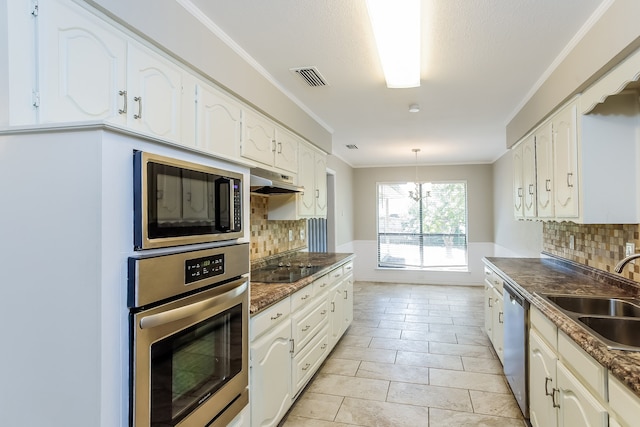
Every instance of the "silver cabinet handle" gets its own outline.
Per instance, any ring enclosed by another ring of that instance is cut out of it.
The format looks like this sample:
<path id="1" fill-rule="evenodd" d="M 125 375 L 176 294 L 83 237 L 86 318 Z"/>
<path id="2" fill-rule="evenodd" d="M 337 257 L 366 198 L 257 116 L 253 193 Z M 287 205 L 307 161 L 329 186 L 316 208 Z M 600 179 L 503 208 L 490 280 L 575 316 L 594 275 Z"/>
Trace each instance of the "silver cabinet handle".
<path id="1" fill-rule="evenodd" d="M 232 300 L 246 291 L 248 286 L 246 281 L 241 285 L 223 294 L 193 304 L 163 312 L 143 317 L 140 320 L 139 325 L 141 329 L 149 329 L 192 316 L 217 305 L 221 304 L 226 301 Z"/>
<path id="2" fill-rule="evenodd" d="M 304 367 L 303 366 L 302 371 L 306 371 L 311 365 L 308 363 L 306 363 Z"/>
<path id="3" fill-rule="evenodd" d="M 523 188 L 521 187 L 520 186 L 517 190 L 517 196 L 519 197 L 523 197 Z"/>
<path id="4" fill-rule="evenodd" d="M 322 317 L 323 316 L 326 315 L 327 311 L 325 310 L 324 310 L 320 313 Z"/>
<path id="5" fill-rule="evenodd" d="M 300 331 L 304 332 L 308 331 L 310 329 L 310 325 L 307 325 Z"/>
<path id="6" fill-rule="evenodd" d="M 550 396 L 553 394 L 548 392 L 548 385 L 552 380 L 553 379 L 549 377 L 545 377 L 545 394 L 546 396 Z"/>
<path id="7" fill-rule="evenodd" d="M 276 320 L 282 316 L 283 316 L 283 313 L 277 313 L 276 316 L 271 316 L 271 320 Z"/>
<path id="8" fill-rule="evenodd" d="M 272 140 L 271 143 L 272 144 L 272 148 L 271 150 L 272 152 L 276 152 L 276 140 Z"/>
<path id="9" fill-rule="evenodd" d="M 344 298 L 345 300 L 348 299 L 348 290 L 345 290 L 344 293 Z"/>
<path id="10" fill-rule="evenodd" d="M 278 154 L 282 153 L 282 144 L 283 143 L 279 142 L 277 144 L 277 152 Z"/>
<path id="11" fill-rule="evenodd" d="M 121 96 L 123 96 L 123 105 L 122 109 L 119 109 L 118 112 L 120 114 L 126 114 L 127 112 L 127 103 L 128 105 L 127 91 L 122 91 L 122 90 L 117 93 Z"/>
<path id="12" fill-rule="evenodd" d="M 567 173 L 567 187 L 572 188 L 573 186 L 572 177 L 573 179 L 573 173 Z"/>
<path id="13" fill-rule="evenodd" d="M 546 179 L 545 182 L 545 187 L 547 192 L 550 192 L 551 190 L 551 181 L 550 179 Z"/>
<path id="14" fill-rule="evenodd" d="M 314 190 L 316 191 L 316 198 L 319 198 L 319 189 Z"/>
<path id="15" fill-rule="evenodd" d="M 138 114 L 134 114 L 134 119 L 141 119 L 142 115 L 142 97 L 134 97 L 134 102 L 137 102 L 138 104 Z"/>
<path id="16" fill-rule="evenodd" d="M 559 392 L 559 389 L 553 388 L 552 393 L 552 404 L 554 408 L 560 408 L 560 406 L 559 402 L 556 402 L 556 392 L 560 393 Z"/>
<path id="17" fill-rule="evenodd" d="M 492 302 L 493 300 L 490 296 L 488 299 L 488 307 L 493 307 Z"/>
<path id="18" fill-rule="evenodd" d="M 332 306 L 331 312 L 335 312 L 335 302 L 331 301 L 333 302 L 331 302 Z"/>
<path id="19" fill-rule="evenodd" d="M 534 194 L 533 188 L 534 188 L 533 184 L 530 184 L 529 187 L 529 194 L 532 195 Z"/>
<path id="20" fill-rule="evenodd" d="M 503 312 L 499 312 L 499 316 L 498 317 L 499 323 L 504 323 L 504 315 L 503 317 L 504 313 Z"/>
<path id="21" fill-rule="evenodd" d="M 300 298 L 301 300 L 305 300 L 309 298 L 310 295 L 306 294 L 305 295 L 305 296 Z"/>
<path id="22" fill-rule="evenodd" d="M 323 344 L 321 347 L 322 351 L 323 350 L 327 348 L 327 344 Z"/>
<path id="23" fill-rule="evenodd" d="M 295 351 L 295 344 L 294 339 L 290 339 L 290 345 L 291 343 L 290 352 L 291 353 L 293 354 Z"/>

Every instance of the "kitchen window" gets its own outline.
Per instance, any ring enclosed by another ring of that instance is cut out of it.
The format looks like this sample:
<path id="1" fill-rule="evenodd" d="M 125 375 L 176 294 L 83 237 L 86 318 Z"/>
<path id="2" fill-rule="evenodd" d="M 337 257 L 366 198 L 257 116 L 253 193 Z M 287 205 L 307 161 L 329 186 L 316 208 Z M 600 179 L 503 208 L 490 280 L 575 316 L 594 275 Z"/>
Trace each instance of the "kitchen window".
<path id="1" fill-rule="evenodd" d="M 448 181 L 446 182 L 400 183 L 378 183 L 378 220 L 377 224 L 378 234 L 378 266 L 386 268 L 411 268 L 461 270 L 467 271 L 467 212 L 466 181 Z"/>

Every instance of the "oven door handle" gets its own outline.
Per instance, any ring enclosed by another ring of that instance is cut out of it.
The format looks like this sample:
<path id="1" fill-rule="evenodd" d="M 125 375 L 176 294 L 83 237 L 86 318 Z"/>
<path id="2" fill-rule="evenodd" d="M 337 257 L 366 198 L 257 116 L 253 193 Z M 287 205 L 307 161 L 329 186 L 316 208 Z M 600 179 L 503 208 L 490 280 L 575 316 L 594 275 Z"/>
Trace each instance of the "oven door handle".
<path id="1" fill-rule="evenodd" d="M 246 280 L 242 285 L 220 295 L 192 304 L 160 313 L 147 316 L 141 318 L 139 323 L 140 329 L 149 329 L 189 317 L 200 313 L 204 310 L 211 308 L 233 299 L 239 296 L 246 291 L 248 286 Z"/>

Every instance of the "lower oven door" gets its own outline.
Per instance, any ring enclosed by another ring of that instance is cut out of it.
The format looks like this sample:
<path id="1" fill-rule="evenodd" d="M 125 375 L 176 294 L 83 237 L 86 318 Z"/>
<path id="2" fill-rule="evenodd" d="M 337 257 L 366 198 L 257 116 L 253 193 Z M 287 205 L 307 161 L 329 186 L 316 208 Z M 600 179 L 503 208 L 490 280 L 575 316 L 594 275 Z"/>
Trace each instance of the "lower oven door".
<path id="1" fill-rule="evenodd" d="M 132 344 L 132 378 L 131 425 L 137 427 L 194 426 L 219 425 L 214 420 L 232 419 L 234 415 L 227 412 L 238 412 L 248 403 L 248 283 L 246 277 L 238 280 L 143 311 L 131 314 Z"/>

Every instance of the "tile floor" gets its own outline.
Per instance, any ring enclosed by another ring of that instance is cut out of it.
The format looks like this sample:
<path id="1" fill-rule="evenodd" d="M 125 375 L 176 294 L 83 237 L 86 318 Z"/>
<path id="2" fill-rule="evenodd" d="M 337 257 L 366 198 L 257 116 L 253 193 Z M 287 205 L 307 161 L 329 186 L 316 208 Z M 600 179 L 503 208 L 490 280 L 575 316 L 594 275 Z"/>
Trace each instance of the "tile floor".
<path id="1" fill-rule="evenodd" d="M 493 426 L 498 427 L 525 426 L 521 413 L 502 373 L 502 367 L 483 330 L 483 287 L 471 287 L 393 284 L 355 282 L 354 287 L 354 322 L 280 425 L 284 427 L 393 426 L 430 427 Z"/>

